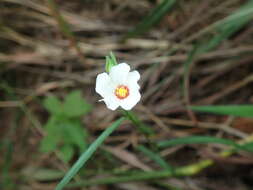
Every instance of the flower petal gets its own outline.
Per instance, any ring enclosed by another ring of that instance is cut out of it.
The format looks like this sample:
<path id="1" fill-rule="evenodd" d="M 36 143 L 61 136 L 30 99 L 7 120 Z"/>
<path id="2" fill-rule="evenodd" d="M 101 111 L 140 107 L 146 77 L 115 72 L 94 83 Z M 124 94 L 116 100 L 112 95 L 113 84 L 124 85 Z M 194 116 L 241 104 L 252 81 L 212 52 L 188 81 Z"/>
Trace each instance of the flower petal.
<path id="1" fill-rule="evenodd" d="M 127 78 L 127 85 L 131 88 L 135 88 L 139 90 L 140 88 L 140 87 L 137 82 L 138 82 L 139 78 L 140 80 L 140 75 L 138 71 L 134 70 L 136 71 L 129 72 Z"/>
<path id="2" fill-rule="evenodd" d="M 134 71 L 128 73 L 127 80 L 131 82 L 136 82 L 140 79 L 140 75 L 138 71 L 134 70 Z"/>
<path id="3" fill-rule="evenodd" d="M 120 105 L 118 100 L 113 96 L 109 96 L 104 99 L 103 100 L 105 103 L 108 109 L 115 110 L 120 106 L 118 105 Z"/>
<path id="4" fill-rule="evenodd" d="M 130 67 L 129 65 L 125 63 L 121 63 L 121 64 L 116 65 L 112 67 L 109 74 L 113 81 L 117 84 L 124 84 L 127 79 L 128 73 L 129 75 Z"/>
<path id="5" fill-rule="evenodd" d="M 128 97 L 125 99 L 121 101 L 120 100 L 120 105 L 123 109 L 127 110 L 131 110 L 140 100 L 141 96 L 139 91 L 136 89 L 133 90 L 132 88 L 130 91 L 130 93 L 129 97 Z"/>
<path id="6" fill-rule="evenodd" d="M 96 84 L 95 91 L 103 97 L 106 98 L 106 96 L 110 96 L 112 94 L 113 90 L 113 88 L 111 84 L 111 79 L 108 74 L 104 72 L 104 73 L 99 74 L 96 79 Z"/>

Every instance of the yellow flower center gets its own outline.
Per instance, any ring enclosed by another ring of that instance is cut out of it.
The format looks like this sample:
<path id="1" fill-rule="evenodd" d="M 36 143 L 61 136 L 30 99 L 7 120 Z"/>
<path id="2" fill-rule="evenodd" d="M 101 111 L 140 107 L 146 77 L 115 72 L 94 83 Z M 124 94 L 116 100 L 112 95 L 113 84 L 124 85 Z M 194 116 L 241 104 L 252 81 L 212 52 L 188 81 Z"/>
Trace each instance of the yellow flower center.
<path id="1" fill-rule="evenodd" d="M 119 85 L 115 90 L 115 92 L 114 92 L 117 97 L 117 98 L 122 99 L 124 99 L 129 96 L 129 88 L 127 86 L 123 85 Z"/>

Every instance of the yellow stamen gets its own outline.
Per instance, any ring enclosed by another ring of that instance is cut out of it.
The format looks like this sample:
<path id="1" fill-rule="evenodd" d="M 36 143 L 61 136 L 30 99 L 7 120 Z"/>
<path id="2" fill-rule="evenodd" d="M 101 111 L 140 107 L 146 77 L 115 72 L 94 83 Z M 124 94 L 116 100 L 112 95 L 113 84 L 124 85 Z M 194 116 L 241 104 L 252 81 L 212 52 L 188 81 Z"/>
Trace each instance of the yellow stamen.
<path id="1" fill-rule="evenodd" d="M 115 90 L 115 96 L 116 94 L 117 98 L 122 99 L 124 99 L 129 96 L 129 90 L 127 86 L 123 85 L 119 85 Z"/>

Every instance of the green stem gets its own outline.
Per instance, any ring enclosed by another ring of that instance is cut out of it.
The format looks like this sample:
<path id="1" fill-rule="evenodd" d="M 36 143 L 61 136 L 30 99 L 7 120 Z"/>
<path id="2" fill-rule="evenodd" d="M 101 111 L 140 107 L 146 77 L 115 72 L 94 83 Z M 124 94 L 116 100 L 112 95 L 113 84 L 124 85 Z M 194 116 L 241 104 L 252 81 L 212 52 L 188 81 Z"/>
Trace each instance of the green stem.
<path id="1" fill-rule="evenodd" d="M 143 153 L 158 164 L 158 165 L 165 170 L 173 170 L 172 166 L 169 165 L 159 154 L 159 153 L 154 152 L 142 145 L 139 145 L 137 148 L 137 150 L 141 151 Z"/>
<path id="2" fill-rule="evenodd" d="M 202 170 L 211 166 L 216 163 L 214 162 L 216 161 L 209 159 L 205 159 L 193 164 L 177 168 L 173 170 L 154 171 L 150 172 L 136 172 L 133 174 L 126 176 L 111 177 L 93 180 L 87 180 L 83 182 L 73 183 L 68 185 L 67 187 L 76 187 L 89 186 L 103 184 L 110 184 L 127 182 L 131 181 L 135 181 L 152 180 L 171 177 L 190 176 L 195 175 L 202 171 Z M 228 157 L 236 153 L 236 149 L 230 149 L 220 153 L 220 156 L 224 158 Z M 242 141 L 240 144 L 245 144 L 253 141 L 253 135 L 252 135 Z"/>
<path id="3" fill-rule="evenodd" d="M 79 158 L 76 162 L 56 187 L 55 190 L 62 190 L 76 174 L 84 165 L 89 159 L 97 149 L 112 132 L 119 127 L 121 123 L 125 118 L 123 117 L 116 121 L 101 134 L 89 147 Z"/>
<path id="4" fill-rule="evenodd" d="M 125 116 L 126 117 L 135 125 L 138 127 L 138 130 L 147 136 L 153 135 L 154 133 L 154 131 L 152 130 L 153 129 L 143 123 L 134 113 L 130 111 L 122 110 L 122 111 Z"/>
<path id="5" fill-rule="evenodd" d="M 122 183 L 132 181 L 136 181 L 151 180 L 176 176 L 190 176 L 196 174 L 203 169 L 213 164 L 213 160 L 203 160 L 198 163 L 191 165 L 178 168 L 173 171 L 171 170 L 156 171 L 148 172 L 135 172 L 134 174 L 126 176 L 112 177 L 104 178 L 93 180 L 88 180 L 81 182 L 69 184 L 67 187 L 71 188 L 76 187 L 88 186 L 106 184 Z"/>
<path id="6" fill-rule="evenodd" d="M 137 131 L 138 129 L 143 135 L 144 133 L 145 138 L 150 146 L 153 150 L 157 150 L 157 148 L 155 144 L 151 141 L 150 137 L 155 134 L 154 130 L 149 126 L 143 123 L 134 112 L 130 111 L 122 110 L 122 111 L 126 118 L 127 118 L 137 127 Z"/>
<path id="7" fill-rule="evenodd" d="M 175 171 L 169 170 L 158 171 L 146 172 L 134 172 L 136 173 L 131 175 L 125 176 L 111 177 L 98 179 L 94 180 L 87 180 L 85 181 L 70 184 L 66 187 L 71 188 L 86 186 L 98 185 L 105 184 L 109 184 L 122 183 L 132 181 L 155 180 L 156 179 L 166 178 L 176 176 L 174 177 L 187 176 L 191 176 L 196 174 L 202 170 L 203 169 L 213 164 L 215 162 L 214 161 L 207 159 L 209 160 L 204 160 L 192 165 L 181 167 L 174 170 Z"/>
<path id="8" fill-rule="evenodd" d="M 136 174 L 133 174 L 128 176 L 124 176 L 114 177 L 104 178 L 93 180 L 87 180 L 83 182 L 73 183 L 68 185 L 67 187 L 71 188 L 75 187 L 88 186 L 94 185 L 109 184 L 120 183 L 132 181 L 138 181 L 154 179 L 167 177 L 172 176 L 172 172 L 170 171 L 158 171 L 160 172 L 154 171 L 156 172 L 136 172 Z"/>

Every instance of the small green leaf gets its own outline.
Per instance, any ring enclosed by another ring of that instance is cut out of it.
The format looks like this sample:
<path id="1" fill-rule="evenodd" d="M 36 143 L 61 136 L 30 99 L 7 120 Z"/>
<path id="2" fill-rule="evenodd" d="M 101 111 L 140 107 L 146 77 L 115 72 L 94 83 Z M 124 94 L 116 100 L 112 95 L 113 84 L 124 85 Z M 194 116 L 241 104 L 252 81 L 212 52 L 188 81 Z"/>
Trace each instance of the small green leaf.
<path id="1" fill-rule="evenodd" d="M 80 152 L 83 152 L 87 147 L 87 132 L 82 126 L 80 122 L 81 121 L 69 120 L 71 121 L 67 122 L 61 124 L 61 128 L 64 130 L 65 136 L 64 140 L 68 139 L 68 142 L 79 147 Z"/>
<path id="2" fill-rule="evenodd" d="M 122 117 L 114 122 L 112 125 L 105 129 L 101 135 L 95 140 L 79 158 L 70 169 L 66 174 L 63 179 L 59 182 L 55 189 L 56 190 L 62 190 L 76 174 L 85 164 L 90 158 L 93 154 L 101 145 L 104 141 L 113 131 L 117 129 L 125 118 Z"/>
<path id="3" fill-rule="evenodd" d="M 46 132 L 48 133 L 46 134 L 53 136 L 56 141 L 58 141 L 61 136 L 61 130 L 59 126 L 59 123 L 63 121 L 62 117 L 58 117 L 58 115 L 52 115 L 49 119 L 44 127 Z"/>
<path id="4" fill-rule="evenodd" d="M 72 158 L 74 154 L 74 150 L 72 146 L 70 145 L 66 145 L 62 146 L 59 150 L 59 154 L 62 160 L 67 163 Z"/>
<path id="5" fill-rule="evenodd" d="M 107 73 L 109 73 L 111 68 L 113 65 L 111 63 L 109 56 L 106 56 L 106 62 L 105 69 Z"/>
<path id="6" fill-rule="evenodd" d="M 59 99 L 55 96 L 51 96 L 47 97 L 44 101 L 44 103 L 43 103 L 46 109 L 52 114 L 61 114 L 62 112 L 62 104 Z"/>
<path id="7" fill-rule="evenodd" d="M 220 106 L 191 106 L 190 108 L 195 111 L 206 112 L 218 114 L 228 115 L 244 117 L 248 117 L 252 118 L 253 116 L 253 105 L 228 105 L 226 106 L 224 105 Z"/>
<path id="8" fill-rule="evenodd" d="M 83 97 L 81 96 L 81 92 L 79 91 L 76 91 L 72 92 L 66 97 L 63 105 L 64 115 L 66 115 L 68 117 L 79 117 L 87 113 L 91 109 L 91 105 L 87 103 Z"/>
<path id="9" fill-rule="evenodd" d="M 110 57 L 112 64 L 117 65 L 117 61 L 115 56 L 113 52 L 110 52 Z"/>
<path id="10" fill-rule="evenodd" d="M 108 56 L 106 56 L 106 64 L 105 69 L 107 73 L 109 73 L 111 68 L 116 65 L 117 65 L 117 61 L 115 56 L 112 51 L 111 53 L 110 51 L 110 55 Z"/>
<path id="11" fill-rule="evenodd" d="M 49 136 L 44 137 L 41 142 L 40 145 L 40 151 L 43 152 L 47 153 L 56 150 L 57 146 L 57 139 L 53 138 L 55 137 L 51 135 L 47 135 Z"/>

